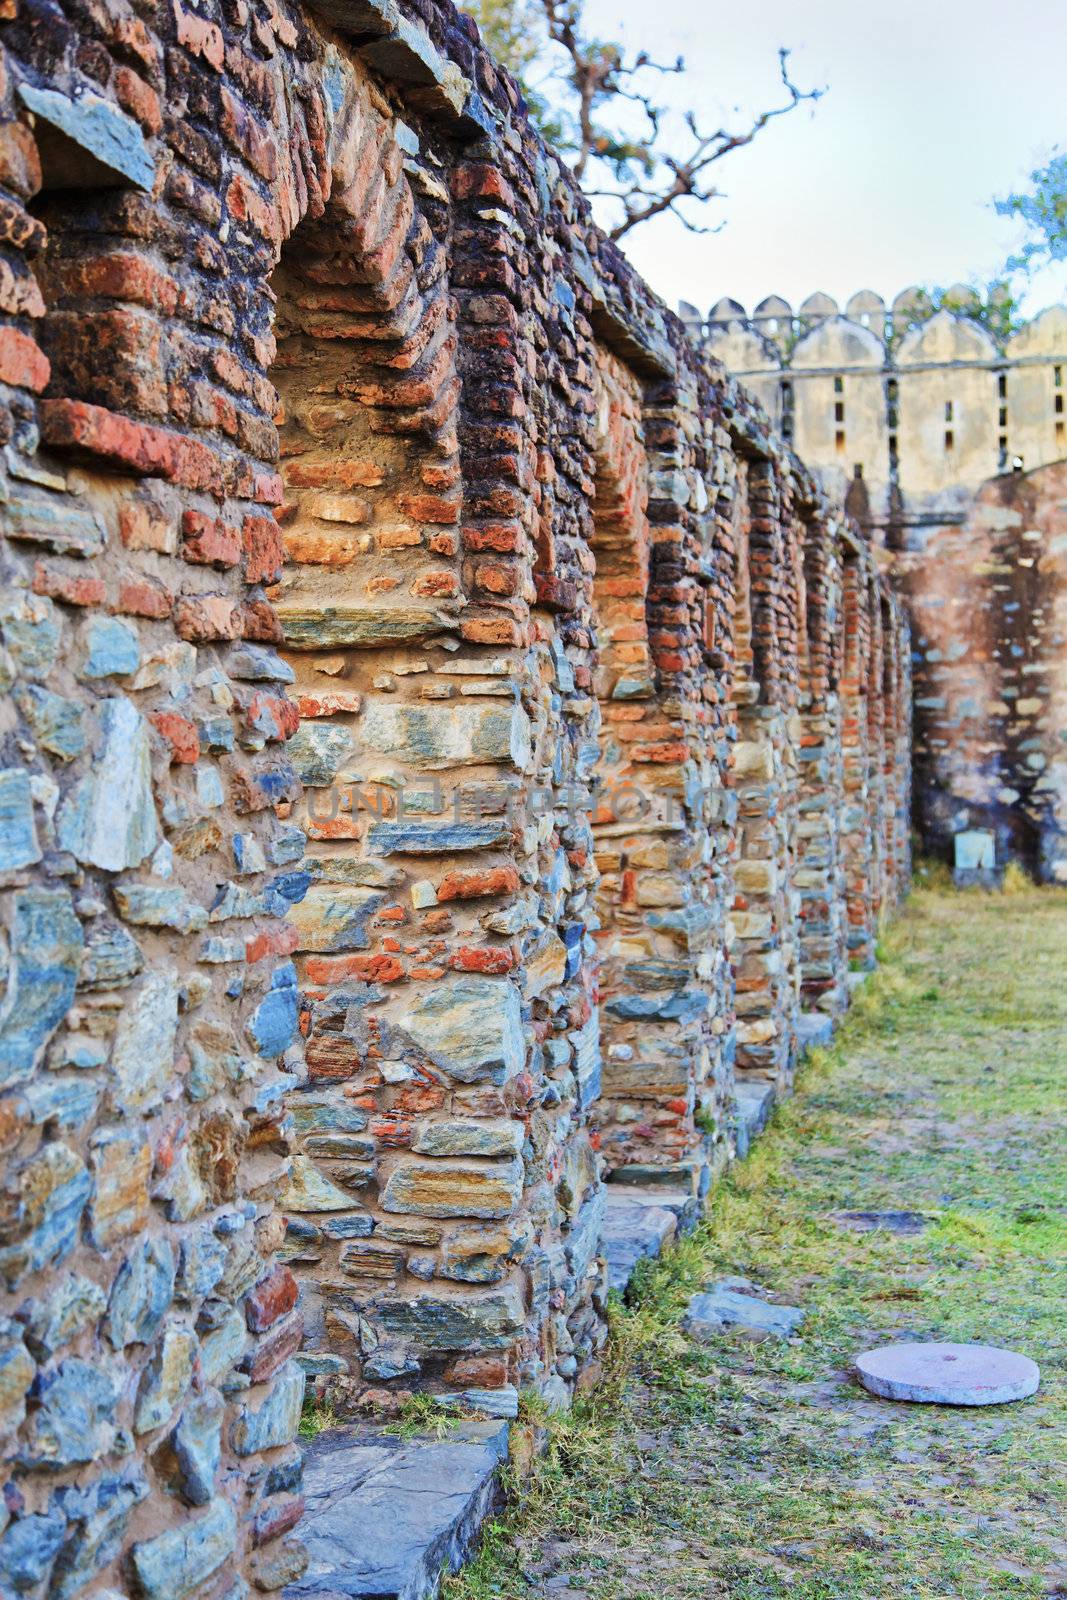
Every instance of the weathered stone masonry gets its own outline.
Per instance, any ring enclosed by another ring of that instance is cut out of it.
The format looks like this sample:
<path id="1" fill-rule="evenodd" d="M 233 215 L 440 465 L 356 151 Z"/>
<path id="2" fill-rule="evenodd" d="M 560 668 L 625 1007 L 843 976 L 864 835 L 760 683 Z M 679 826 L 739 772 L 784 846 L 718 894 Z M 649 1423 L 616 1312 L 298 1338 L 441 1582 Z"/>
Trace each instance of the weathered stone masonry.
<path id="1" fill-rule="evenodd" d="M 559 1404 L 595 1377 L 605 1332 L 601 1223 L 610 1186 L 677 1193 L 693 1212 L 738 1140 L 738 1084 L 788 1085 L 805 1009 L 836 1013 L 907 873 L 907 640 L 899 609 L 857 531 L 833 512 L 757 407 L 683 332 L 602 236 L 465 19 L 437 0 L 322 0 L 317 5 L 11 1 L 3 10 L 0 151 L 0 428 L 3 450 L 0 1066 L 3 1500 L 0 1593 L 238 1597 L 282 1588 L 302 1571 L 297 1423 L 307 1375 L 343 1405 L 389 1404 L 418 1385 L 508 1416 L 525 1384 Z"/>

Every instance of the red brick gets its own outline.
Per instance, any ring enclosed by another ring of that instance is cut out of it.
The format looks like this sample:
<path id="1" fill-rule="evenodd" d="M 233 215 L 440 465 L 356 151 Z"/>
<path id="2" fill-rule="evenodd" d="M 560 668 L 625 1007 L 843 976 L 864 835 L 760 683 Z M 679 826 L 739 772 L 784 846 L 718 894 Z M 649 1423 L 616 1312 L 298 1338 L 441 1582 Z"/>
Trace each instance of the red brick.
<path id="1" fill-rule="evenodd" d="M 252 1532 L 253 1544 L 258 1547 L 273 1541 L 296 1526 L 304 1514 L 306 1503 L 304 1496 L 289 1497 L 271 1497 L 263 1502 L 254 1519 Z M 252 1376 L 252 1382 L 260 1382 L 277 1368 L 272 1367 L 260 1377 Z"/>
<path id="2" fill-rule="evenodd" d="M 514 208 L 515 198 L 510 185 L 497 165 L 486 163 L 472 162 L 459 165 L 452 170 L 452 190 L 457 201 L 471 198 L 500 200 L 507 208 Z"/>
<path id="3" fill-rule="evenodd" d="M 171 762 L 179 764 L 195 764 L 200 755 L 200 741 L 196 725 L 187 718 L 176 712 L 163 711 L 152 715 L 150 720 L 169 746 Z"/>
<path id="4" fill-rule="evenodd" d="M 495 644 L 519 644 L 523 642 L 523 634 L 521 626 L 510 618 L 504 617 L 463 618 L 460 623 L 460 634 L 463 639 L 472 643 Z"/>
<path id="5" fill-rule="evenodd" d="M 162 126 L 162 111 L 160 98 L 156 91 L 131 69 L 124 66 L 116 70 L 113 81 L 116 95 L 120 105 L 137 121 L 149 136 L 156 135 Z"/>
<path id="6" fill-rule="evenodd" d="M 245 941 L 245 958 L 248 963 L 253 964 L 267 957 L 285 957 L 293 953 L 299 941 L 299 932 L 294 925 L 287 923 L 279 923 L 274 926 L 260 931 Z"/>
<path id="7" fill-rule="evenodd" d="M 153 425 L 139 423 L 103 407 L 71 399 L 42 400 L 39 410 L 44 443 L 103 458 L 138 475 L 160 476 L 188 488 L 207 491 L 222 497 L 225 491 L 225 473 L 216 452 L 202 442 Z"/>
<path id="8" fill-rule="evenodd" d="M 277 156 L 272 133 L 262 128 L 242 103 L 227 87 L 223 86 L 221 93 L 221 125 L 224 136 L 231 145 L 262 178 L 272 182 L 277 175 Z"/>
<path id="9" fill-rule="evenodd" d="M 551 575 L 537 573 L 535 577 L 536 596 L 538 604 L 551 610 L 564 611 L 572 611 L 576 609 L 578 601 L 577 587 L 574 582 Z"/>
<path id="10" fill-rule="evenodd" d="M 422 575 L 413 581 L 410 587 L 410 594 L 421 597 L 452 598 L 460 593 L 459 578 L 452 572 L 430 572 Z"/>
<path id="11" fill-rule="evenodd" d="M 245 562 L 245 576 L 248 583 L 273 582 L 280 576 L 284 562 L 284 552 L 281 531 L 273 517 L 246 516 L 243 523 L 242 534 Z"/>
<path id="12" fill-rule="evenodd" d="M 283 740 L 290 738 L 299 727 L 300 715 L 298 706 L 287 698 L 265 691 L 257 691 L 252 697 L 245 715 L 245 722 L 248 727 L 270 739 Z"/>
<path id="13" fill-rule="evenodd" d="M 332 984 L 353 978 L 368 982 L 388 983 L 397 981 L 405 976 L 404 964 L 395 957 L 379 954 L 353 954 L 332 956 L 308 956 L 305 965 L 306 977 L 313 983 Z"/>
<path id="14" fill-rule="evenodd" d="M 183 513 L 181 526 L 183 537 L 182 553 L 185 560 L 194 563 L 214 566 L 223 569 L 235 566 L 241 558 L 241 535 L 239 529 L 220 520 L 197 510 L 189 509 Z"/>
<path id="15" fill-rule="evenodd" d="M 503 563 L 482 560 L 476 565 L 474 579 L 475 587 L 482 592 L 505 596 L 513 596 L 520 591 L 523 576 L 519 568 Z"/>
<path id="16" fill-rule="evenodd" d="M 226 204 L 233 219 L 238 223 L 248 226 L 266 241 L 276 245 L 280 243 L 283 235 L 281 220 L 277 207 L 264 199 L 250 182 L 237 173 L 232 179 L 226 191 Z"/>
<path id="17" fill-rule="evenodd" d="M 168 618 L 173 607 L 174 595 L 158 580 L 148 578 L 125 580 L 120 586 L 117 610 L 125 614 L 157 619 Z"/>
<path id="18" fill-rule="evenodd" d="M 40 393 L 48 383 L 50 372 L 50 363 L 34 339 L 12 327 L 0 328 L 0 381 L 15 387 L 24 388 Z"/>
<path id="19" fill-rule="evenodd" d="M 490 550 L 499 553 L 518 553 L 524 548 L 525 540 L 522 524 L 517 521 L 501 521 L 478 524 L 465 524 L 463 528 L 463 540 L 465 548 L 472 551 Z"/>
<path id="20" fill-rule="evenodd" d="M 36 143 L 32 131 L 24 124 L 15 120 L 0 127 L 0 183 L 23 199 L 29 199 L 39 191 L 42 181 L 41 166 Z"/>
<path id="21" fill-rule="evenodd" d="M 452 954 L 451 963 L 454 968 L 461 971 L 497 974 L 506 973 L 512 970 L 516 964 L 515 954 L 509 946 L 497 947 L 461 947 Z"/>
<path id="22" fill-rule="evenodd" d="M 71 605 L 86 607 L 102 604 L 106 597 L 106 589 L 102 579 L 81 574 L 67 573 L 44 562 L 38 562 L 35 568 L 32 587 L 34 592 Z"/>
<path id="23" fill-rule="evenodd" d="M 519 877 L 515 867 L 504 866 L 471 871 L 454 871 L 446 874 L 437 888 L 438 902 L 494 895 L 499 895 L 516 892 L 519 886 Z"/>
<path id="24" fill-rule="evenodd" d="M 263 1333 L 294 1308 L 298 1298 L 298 1284 L 291 1270 L 283 1264 L 279 1264 L 263 1277 L 245 1299 L 246 1324 L 252 1333 Z"/>
<path id="25" fill-rule="evenodd" d="M 180 290 L 176 281 L 143 256 L 131 251 L 119 251 L 109 254 L 57 263 L 49 272 L 51 282 L 65 294 L 73 297 L 96 296 L 127 301 L 159 310 L 170 316 L 177 309 Z"/>
<path id="26" fill-rule="evenodd" d="M 177 27 L 177 37 L 179 45 L 183 46 L 192 54 L 199 57 L 218 72 L 223 70 L 225 52 L 223 36 L 218 26 L 184 10 L 178 0 L 174 0 L 173 8 Z"/>
<path id="27" fill-rule="evenodd" d="M 263 599 L 244 601 L 241 610 L 241 637 L 247 640 L 269 643 L 282 643 L 284 638 L 281 626 L 269 602 Z"/>
<path id="28" fill-rule="evenodd" d="M 400 495 L 397 502 L 400 510 L 406 515 L 419 522 L 437 524 L 450 524 L 456 522 L 460 510 L 461 500 L 459 495 L 449 497 L 420 494 L 420 495 Z"/>

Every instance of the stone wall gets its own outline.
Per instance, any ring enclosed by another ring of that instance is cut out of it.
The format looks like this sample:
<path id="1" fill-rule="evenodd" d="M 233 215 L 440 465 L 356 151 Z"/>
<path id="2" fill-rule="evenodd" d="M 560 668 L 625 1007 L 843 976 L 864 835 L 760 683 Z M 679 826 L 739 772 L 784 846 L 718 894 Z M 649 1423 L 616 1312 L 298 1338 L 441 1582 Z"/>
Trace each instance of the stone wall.
<path id="1" fill-rule="evenodd" d="M 595 1378 L 606 1329 L 601 1233 L 606 1183 L 673 1186 L 692 1212 L 735 1148 L 740 1077 L 788 1085 L 803 1003 L 836 1013 L 907 873 L 906 625 L 866 542 L 829 507 L 785 440 L 594 229 L 573 181 L 532 134 L 518 95 L 444 0 L 161 4 L 74 0 L 65 8 L 13 2 L 4 9 L 0 178 L 1 690 L 0 828 L 2 1137 L 0 1419 L 8 1477 L 0 1519 L 0 1589 L 26 1596 L 239 1597 L 282 1588 L 301 1569 L 298 1419 L 307 1377 L 340 1407 L 391 1409 L 415 1385 L 506 1417 L 527 1385 L 558 1405 Z"/>

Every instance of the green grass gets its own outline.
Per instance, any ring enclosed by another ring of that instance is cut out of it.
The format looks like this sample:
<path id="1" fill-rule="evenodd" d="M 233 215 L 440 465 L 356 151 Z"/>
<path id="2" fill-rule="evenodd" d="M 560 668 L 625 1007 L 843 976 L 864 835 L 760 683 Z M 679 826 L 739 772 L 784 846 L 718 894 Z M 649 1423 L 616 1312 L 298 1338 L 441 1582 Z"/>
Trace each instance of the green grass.
<path id="1" fill-rule="evenodd" d="M 716 1192 L 707 1221 L 663 1263 L 643 1269 L 629 1306 L 615 1311 L 606 1387 L 547 1426 L 547 1442 L 470 1567 L 445 1583 L 446 1600 L 513 1600 L 543 1594 L 618 1600 L 958 1600 L 1067 1593 L 1067 1471 L 1063 1463 L 1067 1421 L 1067 1158 L 1063 1116 L 1067 1022 L 1067 894 L 1011 885 L 1009 894 L 951 894 L 936 884 L 918 892 L 884 940 L 881 969 L 862 989 L 836 1045 L 805 1063 L 795 1097 L 780 1110 L 749 1161 L 734 1168 Z M 848 1364 L 863 1347 L 908 1335 L 1001 1343 L 1032 1354 L 1042 1366 L 1042 1389 L 1029 1403 L 978 1411 L 891 1405 L 868 1397 L 849 1380 Z M 800 1338 L 790 1343 L 691 1345 L 678 1328 L 688 1296 L 709 1277 L 743 1273 L 809 1313 Z M 932 1220 L 920 1235 L 852 1234 L 833 1222 L 834 1211 L 920 1210 Z"/>

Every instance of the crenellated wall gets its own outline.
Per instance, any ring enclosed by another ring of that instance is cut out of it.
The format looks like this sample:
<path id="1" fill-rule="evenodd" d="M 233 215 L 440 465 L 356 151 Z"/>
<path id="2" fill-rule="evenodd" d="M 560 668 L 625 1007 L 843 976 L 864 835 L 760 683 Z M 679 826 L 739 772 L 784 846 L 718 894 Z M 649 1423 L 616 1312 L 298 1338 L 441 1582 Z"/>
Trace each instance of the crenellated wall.
<path id="1" fill-rule="evenodd" d="M 0 1182 L 0 1424 L 7 1482 L 0 1515 L 0 1589 L 37 1600 L 89 1595 L 230 1600 L 283 1589 L 304 1570 L 298 1420 L 307 1382 L 342 1411 L 392 1412 L 413 1387 L 509 1417 L 524 1386 L 559 1406 L 595 1379 L 606 1332 L 602 1222 L 610 1187 L 673 1194 L 690 1217 L 736 1148 L 745 1086 L 788 1087 L 806 1010 L 837 1013 L 907 875 L 907 625 L 868 542 L 830 503 L 756 402 L 653 296 L 592 222 L 573 180 L 533 134 L 517 92 L 446 0 L 227 1 L 160 8 L 9 5 L 0 24 L 0 643 Z"/>

